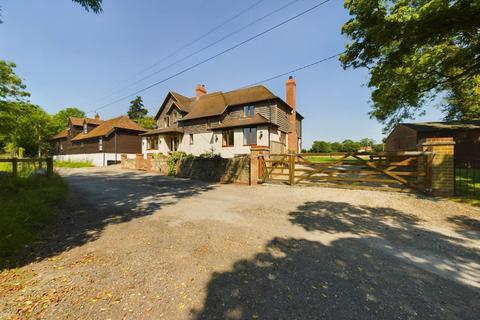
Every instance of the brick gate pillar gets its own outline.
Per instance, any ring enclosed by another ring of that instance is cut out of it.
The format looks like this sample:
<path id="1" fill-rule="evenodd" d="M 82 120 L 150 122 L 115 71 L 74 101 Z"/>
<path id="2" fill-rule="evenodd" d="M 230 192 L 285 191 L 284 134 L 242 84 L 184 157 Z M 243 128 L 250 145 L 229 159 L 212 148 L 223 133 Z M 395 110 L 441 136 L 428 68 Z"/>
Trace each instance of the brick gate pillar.
<path id="1" fill-rule="evenodd" d="M 143 164 L 144 158 L 143 154 L 136 154 L 135 165 L 135 169 L 138 170 L 142 170 L 143 168 Z"/>
<path id="2" fill-rule="evenodd" d="M 419 142 L 419 149 L 422 151 L 431 151 L 433 154 L 428 162 L 428 180 L 429 188 L 433 195 L 446 196 L 450 196 L 454 195 L 455 180 L 454 169 L 454 147 L 455 143 L 453 137 L 441 137 L 439 138 L 427 138 Z"/>
<path id="3" fill-rule="evenodd" d="M 153 159 L 153 155 L 151 154 L 147 154 L 146 161 L 146 171 L 152 171 Z"/>
<path id="4" fill-rule="evenodd" d="M 262 147 L 258 146 L 260 147 L 251 147 L 250 164 L 250 175 L 249 184 L 252 185 L 257 185 L 260 179 L 259 178 L 259 173 L 260 175 L 262 169 L 259 167 L 260 163 L 259 159 L 259 155 L 263 154 L 268 156 L 269 152 L 269 147 Z"/>
<path id="5" fill-rule="evenodd" d="M 127 169 L 127 155 L 125 154 L 121 154 L 121 168 L 123 169 Z"/>

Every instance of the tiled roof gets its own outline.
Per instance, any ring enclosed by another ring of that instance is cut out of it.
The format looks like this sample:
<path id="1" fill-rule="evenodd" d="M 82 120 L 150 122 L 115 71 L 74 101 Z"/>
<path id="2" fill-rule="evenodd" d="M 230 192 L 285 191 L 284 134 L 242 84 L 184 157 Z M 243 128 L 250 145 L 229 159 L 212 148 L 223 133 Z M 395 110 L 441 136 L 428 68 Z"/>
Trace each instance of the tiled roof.
<path id="1" fill-rule="evenodd" d="M 241 127 L 252 126 L 262 124 L 267 124 L 272 123 L 267 119 L 260 114 L 256 114 L 252 117 L 248 118 L 233 118 L 225 120 L 221 125 L 215 128 L 216 129 L 226 128 Z"/>
<path id="2" fill-rule="evenodd" d="M 419 132 L 427 132 L 449 130 L 469 130 L 480 129 L 480 120 L 464 121 L 440 122 L 434 122 L 412 123 L 401 123 L 401 125 L 405 126 Z"/>
<path id="3" fill-rule="evenodd" d="M 67 129 L 69 128 L 65 129 L 59 132 L 53 136 L 50 140 L 54 140 L 58 139 L 65 138 L 68 136 L 69 129 Z"/>
<path id="4" fill-rule="evenodd" d="M 170 127 L 169 128 L 165 128 L 150 130 L 149 131 L 139 135 L 143 136 L 154 135 L 158 134 L 167 133 L 182 133 L 184 132 L 182 128 Z"/>
<path id="5" fill-rule="evenodd" d="M 108 136 L 116 128 L 129 130 L 141 132 L 145 132 L 147 131 L 132 120 L 125 116 L 121 116 L 108 120 L 104 121 L 99 125 L 86 134 L 80 133 L 71 140 L 76 141 L 88 139 L 97 137 Z"/>
<path id="6" fill-rule="evenodd" d="M 224 92 L 215 92 L 201 96 L 198 98 L 190 98 L 191 111 L 184 117 L 180 121 L 202 118 L 221 115 L 225 110 L 229 106 L 245 104 L 262 101 L 277 99 L 282 100 L 276 96 L 264 86 L 260 85 L 251 87 L 239 89 L 223 93 Z"/>
<path id="7" fill-rule="evenodd" d="M 69 117 L 69 119 L 74 126 L 83 126 L 84 121 L 88 122 L 86 123 L 88 124 L 100 125 L 103 121 L 99 119 L 89 118 L 71 117 Z"/>

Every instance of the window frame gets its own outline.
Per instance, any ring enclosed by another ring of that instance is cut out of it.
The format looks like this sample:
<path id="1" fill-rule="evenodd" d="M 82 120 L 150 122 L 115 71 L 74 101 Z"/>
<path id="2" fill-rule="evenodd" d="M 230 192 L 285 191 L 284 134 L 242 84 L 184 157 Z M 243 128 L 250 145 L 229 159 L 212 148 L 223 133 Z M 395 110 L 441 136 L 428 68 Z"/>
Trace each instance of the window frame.
<path id="1" fill-rule="evenodd" d="M 189 135 L 189 145 L 193 145 L 194 143 L 194 134 L 192 133 L 190 134 Z"/>
<path id="2" fill-rule="evenodd" d="M 235 143 L 235 133 L 233 129 L 224 129 L 226 130 L 222 130 L 222 147 L 234 147 Z"/>
<path id="3" fill-rule="evenodd" d="M 165 116 L 164 119 L 164 124 L 163 122 L 164 128 L 168 128 L 170 125 L 170 118 L 169 116 Z"/>
<path id="4" fill-rule="evenodd" d="M 146 138 L 147 150 L 158 150 L 158 137 L 154 136 L 147 136 Z M 152 147 L 153 144 L 153 149 Z"/>
<path id="5" fill-rule="evenodd" d="M 254 116 L 255 112 L 255 106 L 253 105 L 245 105 L 243 108 L 243 117 L 246 118 L 252 118 Z"/>
<path id="6" fill-rule="evenodd" d="M 98 144 L 98 149 L 99 151 L 103 151 L 103 138 L 100 138 Z"/>
<path id="7" fill-rule="evenodd" d="M 86 134 L 88 133 L 88 126 L 86 122 L 83 124 L 83 133 Z"/>
<path id="8" fill-rule="evenodd" d="M 257 127 L 244 127 L 243 130 L 243 145 L 246 146 L 256 146 L 258 141 L 257 135 L 258 131 Z M 248 129 L 248 137 L 247 139 L 246 133 Z M 255 132 L 253 135 L 253 131 Z"/>

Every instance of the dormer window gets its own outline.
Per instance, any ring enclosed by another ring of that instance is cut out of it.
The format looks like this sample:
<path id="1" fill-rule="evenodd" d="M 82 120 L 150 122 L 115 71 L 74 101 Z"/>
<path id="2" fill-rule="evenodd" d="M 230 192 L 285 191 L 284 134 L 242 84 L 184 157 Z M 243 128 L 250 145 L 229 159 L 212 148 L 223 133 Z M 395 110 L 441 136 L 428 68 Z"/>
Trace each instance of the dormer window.
<path id="1" fill-rule="evenodd" d="M 164 118 L 164 128 L 165 128 L 169 127 L 170 123 L 169 118 L 168 116 Z"/>
<path id="2" fill-rule="evenodd" d="M 172 112 L 171 117 L 172 115 L 172 122 L 175 123 L 177 122 L 177 112 L 173 111 L 175 112 Z"/>
<path id="3" fill-rule="evenodd" d="M 88 127 L 86 121 L 83 125 L 83 133 L 86 134 L 88 133 Z"/>
<path id="4" fill-rule="evenodd" d="M 254 115 L 254 106 L 252 105 L 248 105 L 250 106 L 244 106 L 244 117 L 253 117 Z"/>

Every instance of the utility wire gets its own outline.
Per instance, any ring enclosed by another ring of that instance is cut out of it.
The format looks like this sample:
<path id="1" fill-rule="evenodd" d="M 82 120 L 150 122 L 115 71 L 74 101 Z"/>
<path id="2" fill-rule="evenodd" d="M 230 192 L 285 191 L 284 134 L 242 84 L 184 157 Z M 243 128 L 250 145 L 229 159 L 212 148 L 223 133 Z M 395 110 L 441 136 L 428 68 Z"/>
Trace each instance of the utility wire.
<path id="1" fill-rule="evenodd" d="M 115 91 L 122 91 L 127 89 L 145 80 L 150 78 L 155 75 L 162 72 L 179 63 L 184 61 L 193 56 L 213 46 L 234 35 L 265 19 L 278 12 L 292 5 L 301 0 L 293 0 L 279 8 L 263 16 L 240 28 L 207 45 L 173 62 L 158 70 L 153 72 L 126 86 Z"/>
<path id="2" fill-rule="evenodd" d="M 329 2 L 331 0 L 324 0 L 317 4 L 269 28 L 259 33 L 216 54 L 195 64 L 161 80 L 154 83 L 132 93 L 124 96 L 112 102 L 103 105 L 89 112 L 96 112 L 107 107 L 123 100 L 132 96 L 136 95 L 176 77 L 210 61 L 220 56 L 241 46 L 255 39 L 260 37 L 265 34 L 278 28 L 283 25 L 304 15 Z"/>
<path id="3" fill-rule="evenodd" d="M 132 77 L 135 77 L 153 68 L 167 60 L 172 57 L 194 44 L 208 36 L 227 24 L 232 21 L 264 2 L 266 0 L 259 0 L 248 7 L 242 10 L 233 16 L 214 27 L 206 32 L 200 36 L 178 48 L 169 54 L 165 56 L 148 67 L 134 74 Z M 110 94 L 99 99 L 103 99 L 112 96 Z M 118 89 L 111 93 L 118 91 L 123 89 Z"/>
<path id="4" fill-rule="evenodd" d="M 328 58 L 323 58 L 314 62 L 288 71 L 257 82 L 251 84 L 243 87 L 244 88 L 253 86 L 273 80 L 293 73 L 297 72 L 301 70 L 306 69 L 335 58 L 340 56 L 343 52 L 337 54 L 327 57 Z"/>

